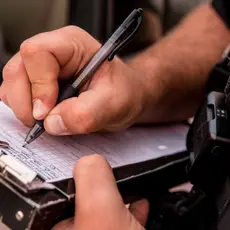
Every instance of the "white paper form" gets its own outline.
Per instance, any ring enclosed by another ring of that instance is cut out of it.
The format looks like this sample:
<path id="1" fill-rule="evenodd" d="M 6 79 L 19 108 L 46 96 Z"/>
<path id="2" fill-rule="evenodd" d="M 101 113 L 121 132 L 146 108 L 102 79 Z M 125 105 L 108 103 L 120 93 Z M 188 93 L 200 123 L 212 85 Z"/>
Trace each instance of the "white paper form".
<path id="1" fill-rule="evenodd" d="M 134 127 L 118 133 L 97 133 L 93 134 L 59 137 L 55 137 L 50 135 L 45 132 L 40 137 L 25 148 L 22 147 L 26 135 L 29 129 L 16 119 L 14 114 L 7 106 L 0 102 L 0 140 L 7 141 L 10 145 L 10 149 L 4 151 L 22 161 L 28 166 L 35 171 L 44 179 L 48 182 L 56 181 L 72 177 L 72 170 L 78 159 L 85 155 L 98 153 L 102 155 L 108 160 L 112 167 L 115 167 L 144 161 L 186 150 L 185 140 L 188 129 L 185 125 L 174 125 L 164 127 L 160 126 L 148 128 L 140 127 Z"/>

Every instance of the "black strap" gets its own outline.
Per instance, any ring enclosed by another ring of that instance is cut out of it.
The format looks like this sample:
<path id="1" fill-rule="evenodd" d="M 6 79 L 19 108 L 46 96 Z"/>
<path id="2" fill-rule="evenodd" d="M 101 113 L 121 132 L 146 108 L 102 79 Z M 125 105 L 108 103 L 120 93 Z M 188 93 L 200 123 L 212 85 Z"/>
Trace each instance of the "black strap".
<path id="1" fill-rule="evenodd" d="M 215 230 L 217 221 L 217 215 L 214 203 L 200 190 L 194 187 L 190 193 L 184 192 L 169 193 L 165 194 L 160 197 L 155 197 L 150 199 L 150 206 L 151 210 L 146 228 L 148 230 L 196 230 Z"/>

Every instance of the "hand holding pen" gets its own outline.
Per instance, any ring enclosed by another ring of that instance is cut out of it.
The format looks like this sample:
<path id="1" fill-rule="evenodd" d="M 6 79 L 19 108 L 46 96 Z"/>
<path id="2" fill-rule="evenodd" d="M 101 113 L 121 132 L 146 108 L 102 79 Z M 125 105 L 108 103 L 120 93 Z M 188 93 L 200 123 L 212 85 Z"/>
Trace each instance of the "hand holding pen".
<path id="1" fill-rule="evenodd" d="M 141 24 L 142 14 L 142 10 L 138 9 L 133 11 L 105 44 L 100 49 L 100 44 L 88 34 L 79 28 L 71 26 L 54 31 L 38 35 L 27 40 L 22 45 L 19 53 L 7 63 L 4 72 L 3 93 L 3 101 L 11 107 L 17 118 L 30 127 L 33 122 L 34 117 L 37 121 L 28 136 L 26 143 L 35 139 L 45 131 L 53 135 L 63 135 L 87 133 L 97 131 L 102 129 L 110 131 L 119 130 L 132 124 L 141 113 L 144 99 L 143 96 L 145 91 L 144 84 L 145 82 L 141 80 L 140 74 L 116 57 L 113 61 L 106 61 L 106 59 L 112 60 L 113 56 L 128 43 L 138 30 Z M 68 91 L 58 91 L 58 80 L 67 80 L 69 77 L 72 81 L 67 86 Z M 68 92 L 68 95 L 63 96 L 63 92 Z M 87 90 L 84 87 L 87 81 Z M 34 102 L 32 114 L 32 101 Z M 15 65 L 17 68 L 10 67 Z"/>
<path id="2" fill-rule="evenodd" d="M 72 78 L 69 84 L 64 88 L 63 92 L 60 92 L 59 99 L 58 97 L 57 104 L 67 99 L 78 95 L 80 91 L 87 81 L 91 78 L 106 59 L 110 61 L 113 59 L 117 52 L 127 44 L 140 27 L 141 23 L 142 10 L 138 9 L 133 11 L 129 16 L 115 32 L 111 37 L 99 50 L 93 57 L 90 61 L 76 76 Z M 27 136 L 25 140 L 24 146 L 30 143 L 36 139 L 45 131 L 43 121 L 38 120 L 35 125 L 30 131 Z"/>

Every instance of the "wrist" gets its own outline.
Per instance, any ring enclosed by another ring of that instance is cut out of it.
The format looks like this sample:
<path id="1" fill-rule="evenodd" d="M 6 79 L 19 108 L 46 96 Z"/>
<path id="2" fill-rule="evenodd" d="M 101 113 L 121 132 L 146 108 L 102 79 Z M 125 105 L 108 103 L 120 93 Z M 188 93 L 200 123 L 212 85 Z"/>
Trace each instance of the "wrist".
<path id="1" fill-rule="evenodd" d="M 160 61 L 153 57 L 149 58 L 148 56 L 139 56 L 127 62 L 127 64 L 135 71 L 136 75 L 140 77 L 141 84 L 143 88 L 143 98 L 144 96 L 143 105 L 143 110 L 137 118 L 135 123 L 139 124 L 144 123 L 154 123 L 159 121 L 161 116 L 162 119 L 163 114 L 160 114 L 162 103 L 166 94 L 166 87 L 164 82 L 161 77 L 163 73 L 163 69 Z"/>

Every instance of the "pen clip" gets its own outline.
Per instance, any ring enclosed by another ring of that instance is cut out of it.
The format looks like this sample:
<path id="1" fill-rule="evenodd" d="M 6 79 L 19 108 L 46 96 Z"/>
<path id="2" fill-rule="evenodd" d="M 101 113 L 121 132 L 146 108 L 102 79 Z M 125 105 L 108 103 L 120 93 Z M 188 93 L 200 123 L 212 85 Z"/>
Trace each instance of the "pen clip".
<path id="1" fill-rule="evenodd" d="M 137 20 L 137 24 L 132 33 L 125 38 L 114 50 L 108 58 L 108 61 L 112 61 L 114 57 L 116 54 L 117 53 L 125 47 L 131 40 L 137 32 L 139 28 L 141 25 L 142 21 L 142 17 L 139 17 Z"/>

